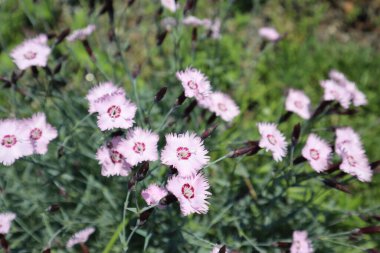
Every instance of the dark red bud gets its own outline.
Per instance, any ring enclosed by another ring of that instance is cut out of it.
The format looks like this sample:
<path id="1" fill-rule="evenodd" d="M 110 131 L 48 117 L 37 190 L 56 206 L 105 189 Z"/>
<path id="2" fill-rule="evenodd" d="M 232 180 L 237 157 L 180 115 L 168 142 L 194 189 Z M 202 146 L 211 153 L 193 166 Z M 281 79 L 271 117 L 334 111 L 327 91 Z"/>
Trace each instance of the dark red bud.
<path id="1" fill-rule="evenodd" d="M 277 242 L 273 243 L 274 248 L 275 247 L 287 249 L 291 247 L 291 243 L 287 242 Z"/>
<path id="2" fill-rule="evenodd" d="M 196 0 L 187 0 L 185 6 L 184 10 L 184 14 L 185 14 L 189 11 L 195 8 L 196 4 Z"/>
<path id="3" fill-rule="evenodd" d="M 325 179 L 324 178 L 323 183 L 326 185 L 330 187 L 334 188 L 343 192 L 351 194 L 351 192 L 349 188 L 347 186 L 340 183 L 333 179 Z"/>
<path id="4" fill-rule="evenodd" d="M 83 40 L 82 39 L 82 43 L 86 51 L 91 58 L 95 61 L 95 57 L 93 53 L 92 49 L 87 39 Z"/>
<path id="5" fill-rule="evenodd" d="M 32 75 L 34 78 L 38 78 L 38 74 L 39 74 L 38 70 L 36 66 L 33 66 L 31 67 Z"/>
<path id="6" fill-rule="evenodd" d="M 12 85 L 11 81 L 3 77 L 0 77 L 0 82 L 1 80 L 4 84 L 5 89 L 6 88 L 10 88 Z"/>
<path id="7" fill-rule="evenodd" d="M 208 118 L 207 123 L 207 125 L 209 125 L 213 123 L 216 119 L 217 117 L 215 113 L 214 113 Z"/>
<path id="8" fill-rule="evenodd" d="M 281 116 L 278 122 L 278 124 L 285 122 L 289 119 L 292 114 L 293 113 L 289 111 L 287 112 Z"/>
<path id="9" fill-rule="evenodd" d="M 380 233 L 380 226 L 369 226 L 367 227 L 359 228 L 358 231 L 360 234 L 371 234 Z"/>
<path id="10" fill-rule="evenodd" d="M 165 95 L 167 91 L 167 87 L 164 87 L 162 88 L 157 92 L 155 96 L 154 101 L 157 103 L 161 101 Z"/>
<path id="11" fill-rule="evenodd" d="M 329 105 L 334 101 L 322 101 L 316 109 L 313 114 L 311 118 L 312 119 L 313 119 L 320 115 L 325 109 L 325 108 Z"/>
<path id="12" fill-rule="evenodd" d="M 216 124 L 208 128 L 202 133 L 201 138 L 202 140 L 203 138 L 203 140 L 207 138 L 214 132 L 218 125 L 217 126 Z"/>
<path id="13" fill-rule="evenodd" d="M 146 176 L 149 169 L 149 162 L 145 161 L 146 162 L 143 162 L 141 166 L 136 175 L 136 180 L 138 181 L 142 181 Z"/>
<path id="14" fill-rule="evenodd" d="M 154 208 L 151 208 L 141 213 L 139 217 L 139 225 L 143 225 L 148 219 L 153 212 L 154 210 Z"/>
<path id="15" fill-rule="evenodd" d="M 84 243 L 80 243 L 80 248 L 81 246 L 82 253 L 89 253 L 89 249 Z"/>
<path id="16" fill-rule="evenodd" d="M 198 38 L 197 33 L 197 29 L 195 26 L 192 30 L 192 42 L 198 41 L 197 40 L 197 36 Z"/>
<path id="17" fill-rule="evenodd" d="M 218 252 L 221 253 L 226 253 L 226 247 L 224 244 L 219 250 Z"/>
<path id="18" fill-rule="evenodd" d="M 70 33 L 70 28 L 67 28 L 61 32 L 57 37 L 55 44 L 56 45 L 60 44 Z"/>
<path id="19" fill-rule="evenodd" d="M 301 131 L 301 127 L 300 123 L 299 123 L 295 125 L 293 129 L 292 136 L 291 141 L 292 139 L 292 146 L 294 147 L 298 142 L 300 135 Z"/>
<path id="20" fill-rule="evenodd" d="M 248 146 L 246 147 L 240 148 L 235 150 L 231 152 L 230 158 L 234 158 L 245 155 L 253 155 L 257 153 L 261 148 L 259 146 L 257 141 L 250 141 L 252 142 L 248 142 Z"/>
<path id="21" fill-rule="evenodd" d="M 178 106 L 182 105 L 186 98 L 185 94 L 183 91 L 180 96 L 177 98 L 176 103 L 175 105 Z"/>
<path id="22" fill-rule="evenodd" d="M 173 194 L 169 193 L 168 195 L 164 197 L 159 201 L 159 205 L 167 206 L 168 205 L 177 201 L 177 199 Z"/>
<path id="23" fill-rule="evenodd" d="M 47 249 L 44 249 L 42 253 L 51 253 L 51 249 L 49 248 L 45 248 Z"/>
<path id="24" fill-rule="evenodd" d="M 296 165 L 304 162 L 308 160 L 306 159 L 302 156 L 300 156 L 298 157 L 295 159 L 294 158 L 293 164 Z"/>
<path id="25" fill-rule="evenodd" d="M 5 251 L 7 253 L 9 252 L 9 244 L 6 239 L 4 234 L 0 234 L 0 243 L 2 247 Z"/>
<path id="26" fill-rule="evenodd" d="M 168 32 L 165 30 L 157 34 L 156 39 L 156 45 L 159 46 L 162 44 L 165 39 Z"/>
<path id="27" fill-rule="evenodd" d="M 370 164 L 371 169 L 374 171 L 376 172 L 374 173 L 380 173 L 380 160 L 373 162 Z"/>
<path id="28" fill-rule="evenodd" d="M 197 101 L 195 100 L 193 100 L 186 108 L 184 112 L 184 117 L 188 117 L 193 110 L 196 106 L 197 105 Z"/>

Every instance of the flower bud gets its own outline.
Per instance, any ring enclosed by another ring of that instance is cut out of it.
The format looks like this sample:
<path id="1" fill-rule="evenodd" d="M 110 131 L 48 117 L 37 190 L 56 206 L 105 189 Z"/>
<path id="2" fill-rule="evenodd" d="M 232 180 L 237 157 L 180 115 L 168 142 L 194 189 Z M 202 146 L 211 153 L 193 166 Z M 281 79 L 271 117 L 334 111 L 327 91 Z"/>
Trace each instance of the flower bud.
<path id="1" fill-rule="evenodd" d="M 160 89 L 156 94 L 154 98 L 154 101 L 157 103 L 161 101 L 165 95 L 167 91 L 167 87 L 164 87 Z"/>
<path id="2" fill-rule="evenodd" d="M 214 132 L 218 125 L 217 126 L 216 124 L 208 128 L 202 133 L 201 138 L 203 140 L 207 138 Z"/>
<path id="3" fill-rule="evenodd" d="M 185 94 L 183 91 L 180 96 L 177 98 L 176 103 L 175 105 L 178 106 L 182 105 L 186 98 Z"/>
<path id="4" fill-rule="evenodd" d="M 351 193 L 350 189 L 346 186 L 338 182 L 334 179 L 325 179 L 324 178 L 323 183 L 326 185 L 330 187 L 334 188 L 343 192 L 351 194 Z"/>
<path id="5" fill-rule="evenodd" d="M 186 108 L 184 112 L 184 117 L 188 117 L 193 110 L 196 106 L 197 105 L 197 101 L 195 100 L 193 100 Z"/>
<path id="6" fill-rule="evenodd" d="M 301 127 L 300 123 L 299 123 L 295 125 L 293 129 L 293 130 L 291 139 L 292 143 L 293 148 L 298 142 L 300 135 L 301 131 Z"/>
<path id="7" fill-rule="evenodd" d="M 55 44 L 56 45 L 60 44 L 70 33 L 70 28 L 67 28 L 64 30 L 57 36 Z"/>
<path id="8" fill-rule="evenodd" d="M 156 45 L 159 46 L 161 45 L 166 37 L 167 33 L 168 33 L 167 30 L 165 30 L 157 34 L 156 39 Z"/>
<path id="9" fill-rule="evenodd" d="M 173 194 L 169 193 L 168 195 L 163 198 L 159 201 L 159 205 L 166 206 L 177 201 L 178 201 L 176 197 Z"/>
<path id="10" fill-rule="evenodd" d="M 141 213 L 139 217 L 139 224 L 140 226 L 144 224 L 145 224 L 145 223 L 153 212 L 154 210 L 154 208 L 151 208 Z"/>

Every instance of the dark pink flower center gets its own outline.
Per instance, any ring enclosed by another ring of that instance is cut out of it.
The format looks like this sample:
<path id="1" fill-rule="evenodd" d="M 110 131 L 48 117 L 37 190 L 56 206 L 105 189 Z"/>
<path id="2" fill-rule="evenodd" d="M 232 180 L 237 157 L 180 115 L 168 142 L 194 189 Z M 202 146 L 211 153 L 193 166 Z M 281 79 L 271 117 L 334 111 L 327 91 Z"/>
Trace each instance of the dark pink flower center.
<path id="1" fill-rule="evenodd" d="M 321 157 L 320 156 L 319 152 L 315 149 L 310 149 L 310 155 L 313 160 L 317 160 Z"/>
<path id="2" fill-rule="evenodd" d="M 294 102 L 294 105 L 297 107 L 295 108 L 302 109 L 303 109 L 303 103 L 302 102 L 297 100 L 297 101 Z"/>
<path id="3" fill-rule="evenodd" d="M 4 146 L 8 148 L 10 148 L 16 144 L 17 142 L 16 136 L 14 135 L 5 135 L 2 140 L 1 144 L 3 145 L 1 146 Z"/>
<path id="4" fill-rule="evenodd" d="M 218 108 L 222 111 L 224 112 L 227 111 L 227 106 L 226 108 L 225 104 L 221 103 L 218 103 Z"/>
<path id="5" fill-rule="evenodd" d="M 350 165 L 350 166 L 355 167 L 356 167 L 357 163 L 353 156 L 349 156 L 348 155 L 347 160 Z"/>
<path id="6" fill-rule="evenodd" d="M 268 141 L 273 145 L 276 145 L 277 144 L 277 140 L 276 139 L 273 135 L 269 134 L 267 136 Z"/>
<path id="7" fill-rule="evenodd" d="M 110 154 L 111 161 L 115 164 L 116 163 L 121 163 L 123 159 L 123 155 L 118 152 L 119 151 L 113 150 L 112 150 Z"/>
<path id="8" fill-rule="evenodd" d="M 178 147 L 177 150 L 177 157 L 180 159 L 184 160 L 188 160 L 191 155 L 191 153 L 187 147 Z"/>
<path id="9" fill-rule="evenodd" d="M 111 118 L 116 118 L 120 117 L 121 113 L 121 108 L 118 106 L 112 105 L 114 106 L 109 107 L 107 111 L 107 112 Z"/>
<path id="10" fill-rule="evenodd" d="M 138 154 L 140 154 L 144 152 L 146 148 L 145 147 L 145 143 L 141 142 L 136 142 L 134 146 L 133 147 L 133 151 Z"/>
<path id="11" fill-rule="evenodd" d="M 25 59 L 30 60 L 34 59 L 35 58 L 36 58 L 37 53 L 32 51 L 29 51 L 27 52 L 23 55 Z"/>
<path id="12" fill-rule="evenodd" d="M 195 90 L 198 88 L 198 84 L 192 80 L 189 80 L 187 84 L 190 89 Z"/>
<path id="13" fill-rule="evenodd" d="M 41 138 L 42 134 L 42 130 L 38 128 L 34 128 L 32 131 L 31 129 L 30 136 L 31 139 L 36 141 L 37 140 Z"/>
<path id="14" fill-rule="evenodd" d="M 194 198 L 194 191 L 195 193 L 194 187 L 187 183 L 183 185 L 181 191 L 182 189 L 182 193 L 185 198 L 190 199 Z"/>

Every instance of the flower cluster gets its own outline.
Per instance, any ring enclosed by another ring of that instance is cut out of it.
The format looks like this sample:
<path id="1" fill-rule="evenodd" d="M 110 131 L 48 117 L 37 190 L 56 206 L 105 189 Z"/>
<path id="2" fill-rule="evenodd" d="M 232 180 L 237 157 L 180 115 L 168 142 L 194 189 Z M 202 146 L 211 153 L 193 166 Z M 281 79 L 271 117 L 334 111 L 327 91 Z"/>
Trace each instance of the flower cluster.
<path id="1" fill-rule="evenodd" d="M 293 239 L 290 250 L 291 253 L 313 253 L 314 251 L 311 242 L 308 238 L 308 233 L 305 231 L 294 231 L 293 234 Z"/>
<path id="2" fill-rule="evenodd" d="M 233 100 L 226 94 L 218 91 L 212 92 L 211 90 L 211 86 L 206 76 L 198 70 L 193 68 L 187 68 L 186 70 L 177 72 L 176 75 L 179 80 L 180 80 L 185 92 L 185 96 L 190 98 L 194 97 L 199 105 L 201 107 L 209 110 L 219 116 L 224 120 L 230 123 L 240 112 L 239 108 Z"/>
<path id="3" fill-rule="evenodd" d="M 16 214 L 11 212 L 7 212 L 3 213 L 0 213 L 0 234 L 4 235 L 8 233 L 10 229 L 12 221 L 16 218 Z"/>
<path id="4" fill-rule="evenodd" d="M 44 154 L 47 152 L 50 141 L 56 138 L 58 134 L 56 129 L 46 121 L 46 117 L 44 113 L 36 113 L 31 118 L 25 119 L 6 119 L 0 121 L 0 162 L 7 166 L 12 165 L 17 159 L 34 154 Z"/>

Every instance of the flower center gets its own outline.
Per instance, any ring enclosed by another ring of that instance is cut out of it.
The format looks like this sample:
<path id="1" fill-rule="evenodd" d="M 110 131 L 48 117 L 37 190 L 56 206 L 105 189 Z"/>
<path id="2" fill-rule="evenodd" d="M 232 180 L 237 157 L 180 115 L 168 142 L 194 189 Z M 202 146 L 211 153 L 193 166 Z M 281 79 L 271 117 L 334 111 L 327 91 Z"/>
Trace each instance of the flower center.
<path id="1" fill-rule="evenodd" d="M 6 147 L 9 148 L 13 146 L 17 143 L 17 140 L 15 135 L 5 135 L 2 140 L 1 144 Z"/>
<path id="2" fill-rule="evenodd" d="M 218 103 L 218 108 L 222 111 L 224 112 L 227 111 L 227 106 L 226 108 L 225 104 L 221 103 Z"/>
<path id="3" fill-rule="evenodd" d="M 303 103 L 300 101 L 295 101 L 294 104 L 298 109 L 302 109 L 303 107 Z"/>
<path id="4" fill-rule="evenodd" d="M 121 108 L 118 106 L 112 105 L 114 106 L 109 107 L 107 111 L 107 112 L 111 118 L 116 118 L 120 117 L 121 113 Z"/>
<path id="5" fill-rule="evenodd" d="M 37 140 L 41 138 L 42 134 L 42 130 L 38 128 L 34 128 L 32 131 L 31 129 L 30 136 L 31 139 L 36 141 Z"/>
<path id="6" fill-rule="evenodd" d="M 145 143 L 141 142 L 136 142 L 134 146 L 133 147 L 133 151 L 138 154 L 140 154 L 144 152 L 145 150 Z"/>
<path id="7" fill-rule="evenodd" d="M 348 155 L 347 160 L 350 165 L 350 166 L 355 167 L 356 167 L 357 163 L 353 156 L 349 156 Z"/>
<path id="8" fill-rule="evenodd" d="M 276 145 L 277 144 L 277 140 L 276 139 L 273 135 L 269 134 L 267 136 L 268 141 L 273 145 Z"/>
<path id="9" fill-rule="evenodd" d="M 182 193 L 185 198 L 189 199 L 194 198 L 195 193 L 194 195 L 195 190 L 194 192 L 194 187 L 187 183 L 182 186 Z"/>
<path id="10" fill-rule="evenodd" d="M 27 52 L 23 55 L 25 59 L 30 60 L 34 59 L 35 58 L 36 58 L 37 53 L 32 51 L 29 51 Z"/>
<path id="11" fill-rule="evenodd" d="M 110 156 L 111 160 L 114 164 L 117 163 L 121 163 L 123 159 L 122 153 L 121 155 L 118 151 L 114 150 L 112 150 Z"/>
<path id="12" fill-rule="evenodd" d="M 194 90 L 198 88 L 198 84 L 192 80 L 189 80 L 187 84 L 190 89 Z"/>
<path id="13" fill-rule="evenodd" d="M 191 153 L 187 147 L 178 147 L 177 150 L 177 155 L 178 159 L 187 160 L 188 160 L 191 155 Z"/>
<path id="14" fill-rule="evenodd" d="M 321 157 L 320 156 L 319 152 L 315 149 L 310 149 L 310 155 L 313 160 L 317 160 Z"/>

